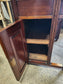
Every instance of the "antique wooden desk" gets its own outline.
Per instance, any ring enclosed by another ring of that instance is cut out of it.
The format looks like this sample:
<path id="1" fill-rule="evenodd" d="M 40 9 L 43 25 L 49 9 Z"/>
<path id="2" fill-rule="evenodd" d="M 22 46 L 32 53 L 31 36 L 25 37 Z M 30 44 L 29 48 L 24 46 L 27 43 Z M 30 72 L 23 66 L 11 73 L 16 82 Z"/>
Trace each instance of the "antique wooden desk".
<path id="1" fill-rule="evenodd" d="M 0 31 L 0 37 L 1 43 L 5 53 L 6 53 L 6 56 L 11 66 L 11 68 L 12 68 L 17 80 L 19 80 L 24 70 L 27 63 L 30 64 L 41 65 L 45 65 L 61 68 L 63 68 L 62 65 L 53 63 L 51 63 L 51 57 L 53 45 L 55 36 L 57 29 L 58 28 L 60 27 L 60 24 L 63 17 L 63 0 L 11 0 L 13 12 L 14 14 L 15 21 L 12 25 L 5 28 L 1 30 Z"/>

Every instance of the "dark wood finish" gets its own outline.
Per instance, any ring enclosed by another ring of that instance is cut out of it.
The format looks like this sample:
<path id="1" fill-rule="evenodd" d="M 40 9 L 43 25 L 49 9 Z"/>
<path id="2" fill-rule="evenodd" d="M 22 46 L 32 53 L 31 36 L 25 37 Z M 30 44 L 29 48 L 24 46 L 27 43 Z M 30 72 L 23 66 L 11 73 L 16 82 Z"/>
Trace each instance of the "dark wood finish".
<path id="1" fill-rule="evenodd" d="M 59 38 L 61 28 L 62 22 L 62 20 L 59 20 L 58 26 L 57 29 L 55 36 L 55 40 L 56 42 Z"/>
<path id="2" fill-rule="evenodd" d="M 24 19 L 25 18 L 30 18 L 30 17 L 34 18 L 32 17 L 36 18 L 41 16 L 41 18 L 43 14 L 43 17 L 47 17 L 48 18 L 48 16 L 47 16 L 48 14 L 50 19 L 52 17 L 49 15 L 52 15 L 53 5 L 53 0 L 19 0 L 17 1 L 19 14 L 20 18 Z"/>
<path id="3" fill-rule="evenodd" d="M 24 33 L 22 35 L 22 32 L 24 32 L 22 23 L 21 19 L 20 21 L 15 22 L 14 24 L 9 27 L 6 28 L 2 30 L 0 30 L 0 37 L 1 43 L 3 47 L 4 51 L 5 50 L 7 58 L 12 68 L 17 80 L 19 80 L 23 71 L 24 67 L 26 63 L 27 59 L 26 56 L 27 58 L 26 54 L 27 56 L 26 52 L 27 52 L 25 48 L 25 40 L 23 36 L 24 36 Z"/>
<path id="4" fill-rule="evenodd" d="M 17 20 L 18 20 L 18 11 L 17 4 L 17 0 L 11 0 L 12 7 L 13 11 L 14 19 Z"/>
<path id="5" fill-rule="evenodd" d="M 27 63 L 34 64 L 39 65 L 37 64 L 50 66 L 54 67 L 63 68 L 62 65 L 54 63 L 52 63 L 50 62 L 51 58 L 52 50 L 55 37 L 55 35 L 57 35 L 56 37 L 58 36 L 60 32 L 61 31 L 59 30 L 59 32 L 57 31 L 59 26 L 60 29 L 60 27 L 59 25 L 60 21 L 61 20 L 58 20 L 63 18 L 63 1 L 61 0 L 11 0 L 13 11 L 15 19 L 16 21 L 18 18 L 22 19 L 44 19 L 42 20 L 46 19 L 51 20 L 52 18 L 51 27 L 51 31 L 48 31 L 49 32 L 45 35 L 44 31 L 41 30 L 42 31 L 42 35 L 39 35 L 35 33 L 38 31 L 34 32 L 31 29 L 31 32 L 29 33 L 28 37 L 29 36 L 28 38 L 26 37 L 28 39 L 27 43 L 26 41 L 25 38 L 24 26 L 25 28 L 25 29 L 30 26 L 27 26 L 26 28 L 25 21 L 20 21 L 20 20 L 16 22 L 10 26 L 8 26 L 8 27 L 1 30 L 0 31 L 0 38 L 1 44 L 3 48 L 5 53 L 6 53 L 7 58 L 11 66 L 11 68 L 12 68 L 17 80 L 19 80 L 25 68 L 26 64 Z M 28 49 L 28 53 L 30 53 L 32 49 L 33 50 L 34 54 L 28 54 L 30 55 L 28 59 L 28 57 L 27 50 Z M 49 39 L 47 39 L 45 38 L 50 32 L 50 36 Z M 32 40 L 32 38 L 35 40 L 31 41 L 29 39 L 31 38 Z M 34 26 L 33 24 L 34 28 L 37 23 L 36 24 L 36 20 L 35 21 L 35 25 Z M 28 42 L 28 47 L 27 49 L 26 42 L 27 44 Z M 40 38 L 40 36 L 43 37 L 44 37 L 44 38 Z M 36 44 L 37 45 L 38 45 L 38 47 L 40 48 L 37 48 Z M 42 39 L 41 42 L 40 41 L 39 43 L 40 39 Z M 41 56 L 39 53 L 43 54 Z M 47 43 L 44 42 L 47 40 Z M 38 49 L 41 48 L 40 49 L 41 50 L 37 50 Z M 39 45 L 37 44 L 41 44 L 42 45 Z M 37 40 L 38 38 L 39 40 L 39 41 Z M 36 54 L 34 53 L 38 53 L 38 54 Z M 33 32 L 33 34 L 31 33 L 32 32 Z M 34 46 L 35 48 L 32 47 Z M 44 28 L 42 29 L 44 30 Z M 48 29 L 50 30 L 50 28 Z M 47 30 L 45 31 L 47 32 Z M 44 32 L 44 36 L 43 34 Z M 31 45 L 31 49 L 30 47 Z M 36 50 L 34 49 L 36 48 Z M 30 23 L 30 20 L 29 21 Z M 38 21 L 39 23 L 39 20 Z M 37 25 L 36 27 L 37 28 Z"/>
<path id="6" fill-rule="evenodd" d="M 61 0 L 60 12 L 60 13 L 58 14 L 63 15 L 63 0 Z"/>
<path id="7" fill-rule="evenodd" d="M 51 25 L 50 38 L 49 48 L 48 55 L 48 64 L 50 64 L 52 51 L 54 40 L 56 32 L 58 25 L 58 20 L 59 22 L 58 18 L 60 9 L 61 1 L 62 0 L 55 0 L 54 3 L 53 16 Z"/>
<path id="8" fill-rule="evenodd" d="M 28 63 L 28 58 L 27 47 L 25 37 L 25 33 L 23 21 L 21 21 L 21 27 L 23 38 L 22 38 L 24 45 L 25 55 L 26 59 L 26 63 Z"/>
<path id="9" fill-rule="evenodd" d="M 20 19 L 51 19 L 53 16 L 53 4 L 54 6 L 53 2 L 56 0 L 11 0 L 12 4 L 13 11 L 14 13 L 15 19 L 19 18 L 18 17 L 18 15 Z M 62 14 L 63 16 L 63 0 L 61 0 L 61 8 L 59 14 L 60 14 L 59 18 L 62 17 L 63 17 Z"/>

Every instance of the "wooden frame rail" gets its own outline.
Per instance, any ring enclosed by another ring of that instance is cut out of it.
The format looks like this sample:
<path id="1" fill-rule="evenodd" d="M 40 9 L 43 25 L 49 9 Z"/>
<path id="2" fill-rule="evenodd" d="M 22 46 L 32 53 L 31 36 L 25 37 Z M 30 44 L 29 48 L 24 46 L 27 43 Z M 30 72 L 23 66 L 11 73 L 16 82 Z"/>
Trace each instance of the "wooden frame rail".
<path id="1" fill-rule="evenodd" d="M 26 43 L 29 44 L 44 44 L 48 45 L 49 44 L 49 40 L 47 39 L 26 39 Z"/>
<path id="2" fill-rule="evenodd" d="M 57 29 L 59 20 L 58 21 L 59 17 L 58 19 L 59 15 L 59 13 L 61 4 L 61 0 L 54 0 L 54 5 L 53 12 L 53 16 L 51 25 L 50 38 L 49 48 L 48 53 L 48 66 L 50 64 L 52 51 L 53 47 L 54 40 Z"/>
<path id="3" fill-rule="evenodd" d="M 50 67 L 62 68 L 63 71 L 63 67 L 62 64 L 53 63 L 47 64 L 47 62 L 34 60 L 29 60 L 29 64 L 41 65 L 52 66 Z"/>
<path id="4" fill-rule="evenodd" d="M 42 15 L 40 16 L 19 16 L 19 19 L 52 19 L 52 15 Z"/>
<path id="5" fill-rule="evenodd" d="M 51 15 L 44 15 L 40 16 L 19 16 L 19 19 L 52 19 L 54 17 Z M 59 15 L 59 19 L 63 19 L 63 15 Z"/>

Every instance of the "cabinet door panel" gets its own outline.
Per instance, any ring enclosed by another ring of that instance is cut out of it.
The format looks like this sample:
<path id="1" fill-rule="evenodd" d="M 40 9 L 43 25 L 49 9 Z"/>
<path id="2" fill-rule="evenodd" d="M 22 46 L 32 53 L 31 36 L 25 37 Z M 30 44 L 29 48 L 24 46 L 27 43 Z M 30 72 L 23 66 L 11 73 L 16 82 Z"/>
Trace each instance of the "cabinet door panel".
<path id="1" fill-rule="evenodd" d="M 24 53 L 28 51 L 25 50 L 25 44 L 26 46 L 25 41 L 25 37 L 23 37 L 23 35 L 24 31 L 22 31 L 24 27 L 23 26 L 21 23 L 23 21 L 18 21 L 16 22 L 12 25 L 11 26 L 0 31 L 0 37 L 2 46 L 5 52 L 7 57 L 10 64 L 17 79 L 18 81 L 20 79 L 21 75 L 26 64 L 27 58 L 26 54 L 27 56 L 27 54 Z"/>

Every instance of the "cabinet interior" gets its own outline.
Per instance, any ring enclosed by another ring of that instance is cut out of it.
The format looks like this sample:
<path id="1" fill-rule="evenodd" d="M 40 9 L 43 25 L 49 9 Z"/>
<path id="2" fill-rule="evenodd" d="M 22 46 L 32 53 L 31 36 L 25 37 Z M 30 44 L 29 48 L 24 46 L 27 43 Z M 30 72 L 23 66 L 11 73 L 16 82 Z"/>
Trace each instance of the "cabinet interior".
<path id="1" fill-rule="evenodd" d="M 23 20 L 24 24 L 25 32 L 25 36 L 27 45 L 28 57 L 29 55 L 29 60 L 40 60 L 47 61 L 48 50 L 49 40 L 50 31 L 51 25 L 51 19 L 33 19 L 29 20 Z"/>

